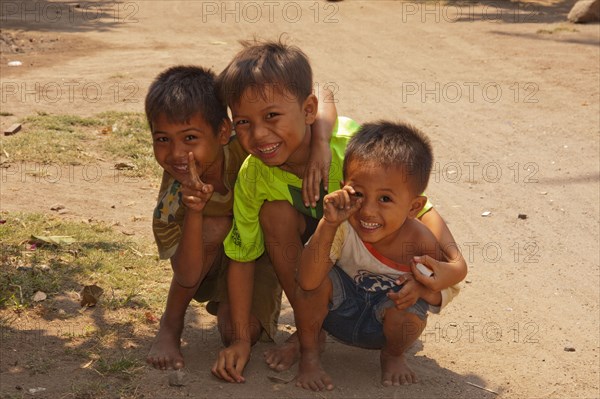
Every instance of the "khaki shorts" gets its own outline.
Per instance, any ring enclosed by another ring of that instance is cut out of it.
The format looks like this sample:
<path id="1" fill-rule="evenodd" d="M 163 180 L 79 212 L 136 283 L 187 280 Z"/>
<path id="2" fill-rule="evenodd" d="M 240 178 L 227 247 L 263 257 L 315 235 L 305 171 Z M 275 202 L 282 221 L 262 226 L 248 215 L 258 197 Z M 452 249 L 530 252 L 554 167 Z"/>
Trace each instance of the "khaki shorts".
<path id="1" fill-rule="evenodd" d="M 256 261 L 254 277 L 254 285 L 251 312 L 260 322 L 264 332 L 261 338 L 262 341 L 273 341 L 276 332 L 281 307 L 282 289 L 266 252 Z M 199 287 L 193 298 L 199 302 L 206 302 L 210 301 L 219 302 L 228 302 L 227 275 L 229 260 L 224 253 L 222 245 L 211 269 Z"/>

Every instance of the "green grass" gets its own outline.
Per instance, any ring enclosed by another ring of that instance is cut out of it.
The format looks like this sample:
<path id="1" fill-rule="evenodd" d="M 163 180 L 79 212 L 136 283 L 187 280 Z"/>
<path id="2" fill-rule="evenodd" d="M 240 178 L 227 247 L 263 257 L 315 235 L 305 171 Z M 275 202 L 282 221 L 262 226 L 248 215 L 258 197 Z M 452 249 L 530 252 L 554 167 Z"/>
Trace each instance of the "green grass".
<path id="1" fill-rule="evenodd" d="M 24 367 L 29 371 L 30 375 L 43 374 L 47 374 L 51 368 L 56 366 L 54 359 L 50 358 L 39 353 L 34 353 L 27 356 L 24 363 Z"/>
<path id="2" fill-rule="evenodd" d="M 109 153 L 118 158 L 130 160 L 136 167 L 133 171 L 127 171 L 128 175 L 139 177 L 149 176 L 154 177 L 160 177 L 162 172 L 154 157 L 151 134 L 144 114 L 107 112 L 99 115 L 113 128 L 112 136 L 114 140 L 105 140 L 103 148 L 105 152 Z"/>
<path id="3" fill-rule="evenodd" d="M 111 112 L 102 113 L 92 117 L 82 117 L 70 115 L 56 115 L 44 113 L 22 119 L 23 130 L 18 134 L 2 138 L 1 143 L 2 149 L 10 155 L 9 162 L 23 162 L 54 163 L 62 165 L 75 165 L 103 160 L 111 162 L 124 161 L 132 163 L 136 168 L 122 172 L 125 176 L 154 178 L 160 176 L 161 172 L 160 168 L 154 159 L 151 136 L 144 115 L 140 113 Z"/>
<path id="4" fill-rule="evenodd" d="M 49 297 L 41 304 L 51 303 L 53 296 L 70 292 L 78 292 L 86 285 L 96 284 L 105 290 L 98 305 L 113 310 L 121 308 L 139 308 L 159 311 L 162 307 L 170 276 L 166 262 L 158 261 L 153 241 L 140 239 L 135 241 L 104 224 L 66 221 L 48 215 L 5 213 L 1 217 L 7 221 L 0 226 L 0 308 L 12 307 L 16 311 L 27 309 L 34 305 L 32 298 L 36 291 L 44 291 Z M 67 245 L 32 245 L 31 235 L 60 236 L 72 236 L 77 242 Z"/>
<path id="5" fill-rule="evenodd" d="M 136 358 L 124 355 L 117 359 L 108 360 L 101 358 L 95 365 L 95 369 L 102 374 L 129 374 L 133 373 L 142 366 L 142 363 Z"/>

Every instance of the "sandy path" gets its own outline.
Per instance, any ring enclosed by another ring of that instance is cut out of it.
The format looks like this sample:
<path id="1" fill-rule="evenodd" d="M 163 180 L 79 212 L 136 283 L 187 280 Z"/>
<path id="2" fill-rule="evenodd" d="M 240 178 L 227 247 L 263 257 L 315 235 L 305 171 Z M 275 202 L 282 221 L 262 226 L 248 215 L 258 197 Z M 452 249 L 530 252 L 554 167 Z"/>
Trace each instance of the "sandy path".
<path id="1" fill-rule="evenodd" d="M 436 2 L 426 10 L 422 4 L 387 1 L 303 2 L 277 2 L 272 11 L 260 1 L 260 18 L 247 3 L 231 3 L 228 14 L 217 2 L 149 1 L 108 4 L 105 18 L 58 23 L 27 21 L 14 17 L 3 20 L 3 29 L 25 29 L 34 37 L 59 37 L 62 47 L 22 56 L 24 67 L 6 68 L 6 61 L 15 55 L 2 54 L 2 108 L 16 115 L 2 118 L 3 129 L 19 117 L 38 111 L 89 115 L 102 110 L 142 111 L 146 87 L 160 70 L 177 63 L 198 63 L 219 70 L 239 48 L 235 41 L 258 36 L 272 39 L 284 32 L 312 58 L 316 84 L 335 87 L 339 113 L 362 122 L 382 118 L 405 119 L 424 129 L 433 138 L 438 166 L 427 192 L 448 222 L 469 261 L 470 272 L 460 297 L 441 316 L 431 316 L 423 340 L 412 349 L 416 354 L 413 364 L 423 380 L 416 386 L 385 389 L 378 385 L 378 354 L 332 343 L 324 358 L 339 388 L 321 397 L 494 397 L 466 383 L 471 382 L 498 392 L 500 397 L 599 397 L 599 339 L 599 136 L 600 130 L 598 25 L 572 27 L 559 22 L 570 4 L 522 5 L 502 2 L 462 8 L 463 22 L 456 22 L 456 9 Z M 207 369 L 220 345 L 215 335 L 206 337 L 199 329 L 188 329 L 185 334 L 190 383 L 177 392 L 167 386 L 165 376 L 153 371 L 144 374 L 141 391 L 149 397 L 190 395 L 217 397 L 320 397 L 284 384 L 273 384 L 257 350 L 247 372 L 249 382 L 243 386 L 224 385 L 210 377 Z M 2 181 L 2 210 L 24 209 L 19 199 L 40 191 L 48 194 L 33 209 L 47 209 L 69 182 L 31 185 L 7 175 Z M 133 186 L 106 182 L 108 188 L 98 183 L 97 192 L 119 193 L 124 215 L 148 214 L 154 200 L 153 183 L 143 182 Z M 51 91 L 36 97 L 22 92 L 6 95 L 12 84 L 45 85 L 55 82 L 64 93 L 59 101 L 51 103 Z M 83 198 L 72 194 L 72 215 L 80 217 L 107 215 L 109 201 L 102 199 L 90 209 Z M 69 99 L 65 81 L 103 89 L 96 103 L 82 90 Z M 149 236 L 149 225 L 137 224 L 131 228 Z M 482 211 L 492 211 L 490 217 L 481 217 Z M 201 325 L 194 316 L 189 325 Z M 283 320 L 291 324 L 289 310 Z M 292 371 L 279 377 L 292 379 Z"/>

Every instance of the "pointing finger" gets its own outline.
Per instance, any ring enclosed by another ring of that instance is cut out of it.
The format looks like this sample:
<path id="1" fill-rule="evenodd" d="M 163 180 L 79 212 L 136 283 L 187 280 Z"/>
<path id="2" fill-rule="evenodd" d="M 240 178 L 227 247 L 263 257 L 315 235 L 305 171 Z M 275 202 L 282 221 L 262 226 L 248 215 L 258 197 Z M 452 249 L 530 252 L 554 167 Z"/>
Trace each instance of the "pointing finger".
<path id="1" fill-rule="evenodd" d="M 190 175 L 191 180 L 194 182 L 200 182 L 200 180 L 198 172 L 196 167 L 196 163 L 192 152 L 188 152 L 188 168 Z"/>

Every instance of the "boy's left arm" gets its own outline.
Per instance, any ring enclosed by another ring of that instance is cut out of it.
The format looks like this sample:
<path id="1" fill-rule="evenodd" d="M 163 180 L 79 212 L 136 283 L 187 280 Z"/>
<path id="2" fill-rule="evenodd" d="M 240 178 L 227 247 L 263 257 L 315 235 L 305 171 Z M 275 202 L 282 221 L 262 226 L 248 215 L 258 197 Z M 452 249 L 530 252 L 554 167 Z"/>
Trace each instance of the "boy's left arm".
<path id="1" fill-rule="evenodd" d="M 332 92 L 327 89 L 321 89 L 320 86 L 317 90 L 318 104 L 317 116 L 315 121 L 311 126 L 311 141 L 310 156 L 303 180 L 302 185 L 302 196 L 305 206 L 310 206 L 315 207 L 320 195 L 320 183 L 323 182 L 323 186 L 326 192 L 328 188 L 329 171 L 332 157 L 330 147 L 330 142 L 334 126 L 337 120 L 337 111 L 335 105 L 335 100 Z"/>
<path id="2" fill-rule="evenodd" d="M 440 289 L 433 289 L 420 282 L 420 277 L 426 277 L 416 267 L 414 259 L 411 263 L 412 274 L 407 274 L 400 276 L 396 283 L 404 285 L 398 293 L 389 293 L 388 297 L 396 303 L 396 308 L 401 309 L 405 309 L 416 303 L 420 297 L 431 305 L 430 312 L 437 313 L 451 301 L 453 297 L 457 295 L 459 288 L 448 281 L 456 278 L 456 271 L 452 270 L 450 273 L 444 274 L 443 278 L 437 278 L 436 283 L 441 285 Z M 425 258 L 433 260 L 443 267 L 444 263 L 440 261 L 445 254 L 437 241 L 437 237 L 425 226 L 419 223 L 411 239 L 415 242 L 414 252 L 420 255 L 418 258 Z"/>
<path id="3" fill-rule="evenodd" d="M 421 217 L 421 221 L 433 234 L 437 240 L 447 261 L 441 261 L 427 254 L 420 256 L 415 256 L 411 266 L 415 279 L 433 291 L 439 291 L 455 285 L 462 281 L 467 276 L 467 264 L 458 247 L 447 225 L 434 207 Z M 433 271 L 432 276 L 427 276 L 420 273 L 415 267 L 416 263 L 421 263 Z"/>

